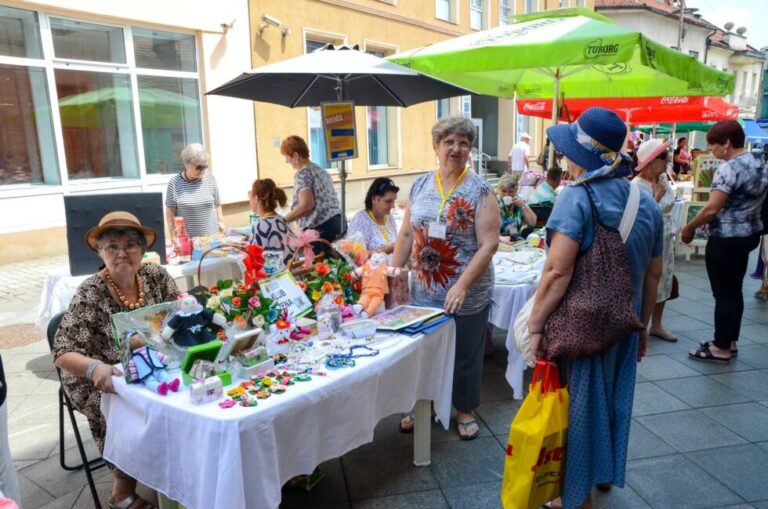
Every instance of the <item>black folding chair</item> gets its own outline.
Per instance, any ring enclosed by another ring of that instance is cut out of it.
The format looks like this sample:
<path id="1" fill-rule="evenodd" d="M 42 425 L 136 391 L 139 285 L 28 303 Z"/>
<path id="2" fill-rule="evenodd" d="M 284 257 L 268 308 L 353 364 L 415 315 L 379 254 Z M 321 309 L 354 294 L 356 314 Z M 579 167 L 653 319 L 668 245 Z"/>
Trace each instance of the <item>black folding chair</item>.
<path id="1" fill-rule="evenodd" d="M 60 464 L 62 468 L 69 471 L 84 469 L 94 503 L 95 509 L 101 509 L 101 508 L 93 477 L 92 472 L 106 465 L 102 457 L 89 460 L 87 457 L 71 401 L 61 385 L 61 373 L 60 368 L 56 367 L 57 374 L 60 382 L 59 395 L 59 454 Z M 65 452 L 64 413 L 65 407 L 69 415 L 71 425 L 73 429 L 81 461 L 78 465 L 70 466 L 66 464 Z M 47 329 L 47 337 L 49 346 L 53 351 L 53 340 L 56 332 L 61 322 L 64 312 L 60 312 L 51 319 Z"/>

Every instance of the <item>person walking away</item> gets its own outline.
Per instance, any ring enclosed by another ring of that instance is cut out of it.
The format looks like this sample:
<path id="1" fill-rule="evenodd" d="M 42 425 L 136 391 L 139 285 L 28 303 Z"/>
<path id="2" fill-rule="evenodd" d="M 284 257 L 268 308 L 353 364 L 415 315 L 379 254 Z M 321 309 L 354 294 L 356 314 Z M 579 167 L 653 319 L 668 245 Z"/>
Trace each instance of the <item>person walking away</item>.
<path id="1" fill-rule="evenodd" d="M 530 155 L 530 136 L 526 133 L 521 133 L 519 137 L 519 141 L 513 146 L 508 155 L 508 162 L 509 170 L 513 175 L 517 174 L 518 176 L 529 169 L 529 164 L 528 159 Z"/>

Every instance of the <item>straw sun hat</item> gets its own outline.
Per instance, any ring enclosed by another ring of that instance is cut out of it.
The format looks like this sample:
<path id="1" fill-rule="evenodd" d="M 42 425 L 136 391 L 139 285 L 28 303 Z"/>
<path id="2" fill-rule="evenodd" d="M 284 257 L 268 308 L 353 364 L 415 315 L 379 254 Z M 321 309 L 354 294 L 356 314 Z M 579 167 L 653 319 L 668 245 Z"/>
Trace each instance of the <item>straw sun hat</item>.
<path id="1" fill-rule="evenodd" d="M 88 246 L 94 251 L 98 251 L 98 238 L 106 231 L 114 229 L 131 229 L 142 233 L 145 237 L 147 248 L 149 248 L 154 244 L 157 235 L 156 231 L 141 224 L 137 217 L 128 212 L 122 211 L 115 211 L 109 213 L 102 217 L 97 226 L 89 229 L 85 236 L 85 240 Z"/>

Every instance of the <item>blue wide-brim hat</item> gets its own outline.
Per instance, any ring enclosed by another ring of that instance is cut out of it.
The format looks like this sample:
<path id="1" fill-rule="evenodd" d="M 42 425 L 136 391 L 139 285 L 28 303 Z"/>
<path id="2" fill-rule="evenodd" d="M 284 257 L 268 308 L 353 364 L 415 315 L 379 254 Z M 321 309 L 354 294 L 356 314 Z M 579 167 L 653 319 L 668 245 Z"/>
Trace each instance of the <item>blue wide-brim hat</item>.
<path id="1" fill-rule="evenodd" d="M 614 164 L 619 157 L 627 134 L 627 129 L 624 123 L 616 113 L 610 109 L 598 107 L 593 107 L 584 111 L 577 121 L 571 124 L 561 124 L 547 128 L 547 135 L 558 151 L 564 154 L 566 158 L 588 171 L 592 171 L 607 165 Z"/>

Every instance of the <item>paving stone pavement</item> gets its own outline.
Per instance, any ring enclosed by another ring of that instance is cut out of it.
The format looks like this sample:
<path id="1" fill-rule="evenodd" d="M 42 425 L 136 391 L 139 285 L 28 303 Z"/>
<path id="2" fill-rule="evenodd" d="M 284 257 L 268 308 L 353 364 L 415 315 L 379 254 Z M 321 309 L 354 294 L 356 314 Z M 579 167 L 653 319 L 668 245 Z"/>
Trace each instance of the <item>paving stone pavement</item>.
<path id="1" fill-rule="evenodd" d="M 625 488 L 593 494 L 596 508 L 768 508 L 768 304 L 751 297 L 759 283 L 746 277 L 745 284 L 745 315 L 738 359 L 725 366 L 690 361 L 684 352 L 698 341 L 711 338 L 713 301 L 709 293 L 703 258 L 697 256 L 690 262 L 676 259 L 682 297 L 668 304 L 664 322 L 681 338 L 676 344 L 651 338 L 648 357 L 639 365 Z M 433 426 L 432 466 L 418 468 L 411 465 L 412 438 L 397 431 L 398 416 L 387 417 L 376 428 L 374 441 L 320 466 L 327 477 L 309 494 L 285 489 L 282 507 L 287 509 L 314 508 L 498 508 L 508 426 L 520 405 L 503 379 L 506 353 L 503 347 L 503 331 L 493 337 L 497 352 L 486 358 L 480 407 L 477 411 L 481 430 L 480 437 L 472 442 L 459 441 L 454 427 L 448 432 Z M 59 465 L 56 395 L 59 386 L 46 343 L 43 339 L 23 347 L 2 351 L 9 384 L 9 433 L 13 459 L 19 473 L 24 509 L 93 507 L 83 472 L 65 472 Z M 13 290 L 25 284 L 40 289 L 44 268 L 30 263 L 25 269 L 0 267 L 0 282 Z M 29 306 L 35 312 L 38 296 L 30 288 L 13 296 L 2 294 L 0 305 Z M 112 479 L 106 469 L 95 474 L 102 504 L 106 505 Z M 77 459 L 72 432 L 66 432 L 67 462 Z M 87 440 L 88 451 L 95 455 L 93 440 Z M 83 419 L 81 429 L 88 429 Z"/>

